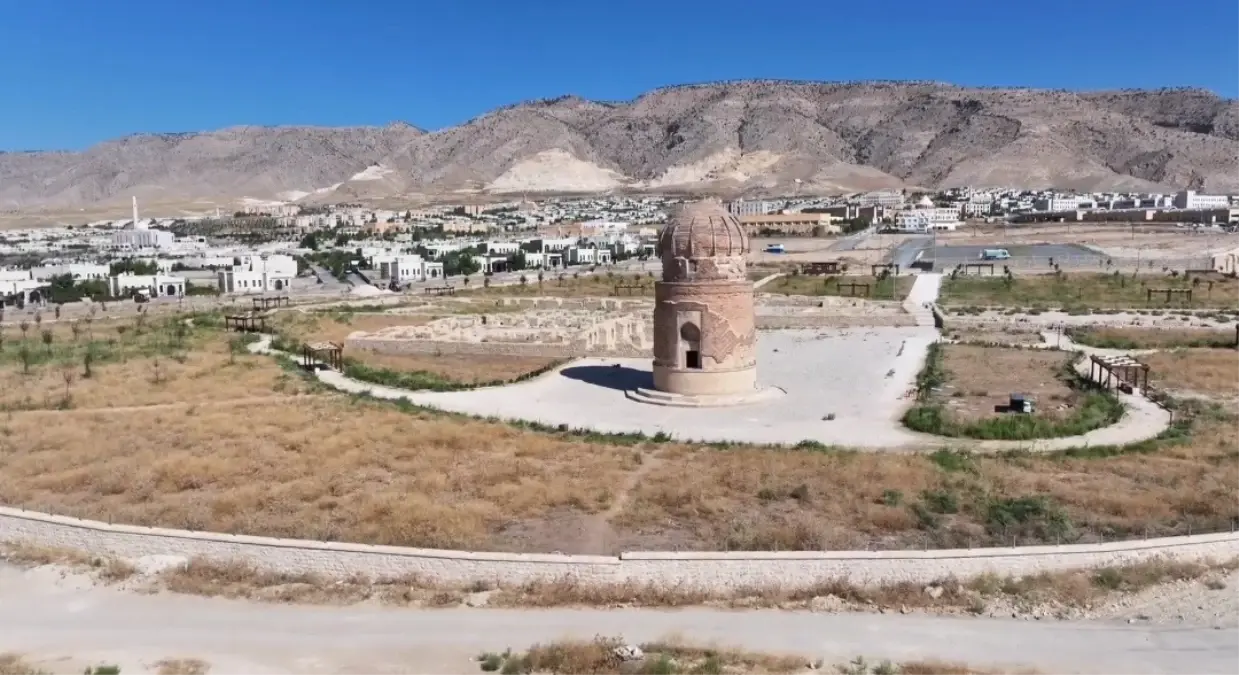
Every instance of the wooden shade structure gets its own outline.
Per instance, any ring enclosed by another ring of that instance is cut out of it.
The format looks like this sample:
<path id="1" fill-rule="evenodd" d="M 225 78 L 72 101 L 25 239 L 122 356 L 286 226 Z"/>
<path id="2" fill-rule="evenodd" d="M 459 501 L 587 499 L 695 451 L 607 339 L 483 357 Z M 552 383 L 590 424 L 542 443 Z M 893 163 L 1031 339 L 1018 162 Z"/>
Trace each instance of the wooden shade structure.
<path id="1" fill-rule="evenodd" d="M 256 311 L 269 309 L 273 307 L 290 306 L 291 302 L 289 296 L 285 296 L 262 297 L 252 298 L 253 309 Z"/>
<path id="2" fill-rule="evenodd" d="M 1132 387 L 1137 387 L 1142 391 L 1147 391 L 1150 367 L 1128 356 L 1102 356 L 1092 355 L 1090 359 L 1090 380 L 1109 388 L 1126 384 Z"/>
<path id="3" fill-rule="evenodd" d="M 226 330 L 237 332 L 267 332 L 266 316 L 253 314 L 240 314 L 236 315 L 225 315 L 224 320 Z"/>
<path id="4" fill-rule="evenodd" d="M 341 372 L 343 368 L 342 344 L 326 341 L 303 344 L 302 355 L 302 367 L 308 370 L 313 370 L 321 366 L 329 367 Z"/>
<path id="5" fill-rule="evenodd" d="M 1162 302 L 1169 305 L 1174 297 L 1185 298 L 1189 306 L 1192 302 L 1192 289 L 1188 288 L 1163 288 L 1159 289 L 1149 288 L 1146 291 L 1146 302 L 1151 303 L 1154 295 L 1158 295 L 1162 296 Z"/>

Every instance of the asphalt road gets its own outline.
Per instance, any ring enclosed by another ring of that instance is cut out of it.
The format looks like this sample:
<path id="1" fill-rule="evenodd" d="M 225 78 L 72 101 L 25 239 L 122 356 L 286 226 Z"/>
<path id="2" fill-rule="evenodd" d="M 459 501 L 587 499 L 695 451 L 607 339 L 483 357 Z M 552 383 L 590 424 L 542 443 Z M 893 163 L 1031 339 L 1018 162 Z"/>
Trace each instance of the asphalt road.
<path id="1" fill-rule="evenodd" d="M 936 658 L 967 662 L 975 666 L 1034 667 L 1050 672 L 1143 673 L 1232 673 L 1239 658 L 1239 641 L 1233 627 L 1223 630 L 1142 625 L 900 615 L 822 614 L 783 611 L 657 610 L 506 610 L 484 609 L 405 610 L 373 606 L 317 607 L 249 603 L 164 594 L 150 596 L 56 582 L 39 570 L 27 572 L 0 566 L 0 652 L 15 651 L 40 659 L 72 657 L 120 664 L 123 672 L 139 672 L 141 664 L 164 658 L 200 658 L 212 664 L 212 672 L 414 672 L 475 673 L 478 666 L 469 660 L 483 650 L 517 649 L 566 637 L 621 636 L 634 643 L 677 635 L 693 642 L 797 654 L 835 664 L 860 656 L 898 660 Z"/>
<path id="2" fill-rule="evenodd" d="M 992 262 L 999 264 L 1017 265 L 1034 262 L 1047 265 L 1050 258 L 1074 264 L 1094 264 L 1103 257 L 1086 247 L 1073 244 L 990 245 L 982 246 L 971 245 L 939 246 L 934 249 L 932 236 L 910 238 L 899 245 L 893 253 L 892 261 L 905 271 L 916 259 L 917 253 L 923 251 L 922 260 L 936 260 L 938 271 L 963 263 L 984 262 L 981 258 L 981 252 L 986 249 L 1005 248 L 1011 256 L 1010 260 Z"/>

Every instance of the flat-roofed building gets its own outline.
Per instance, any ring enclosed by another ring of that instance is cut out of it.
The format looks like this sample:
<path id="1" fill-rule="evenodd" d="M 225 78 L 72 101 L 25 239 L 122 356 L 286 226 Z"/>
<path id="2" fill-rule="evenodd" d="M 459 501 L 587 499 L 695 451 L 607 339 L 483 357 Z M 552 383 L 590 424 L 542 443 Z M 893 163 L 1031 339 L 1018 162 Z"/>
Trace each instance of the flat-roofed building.
<path id="1" fill-rule="evenodd" d="M 827 213 L 790 213 L 786 214 L 773 214 L 746 216 L 738 218 L 749 236 L 774 233 L 818 236 L 839 233 L 842 229 L 835 223 L 836 217 Z"/>

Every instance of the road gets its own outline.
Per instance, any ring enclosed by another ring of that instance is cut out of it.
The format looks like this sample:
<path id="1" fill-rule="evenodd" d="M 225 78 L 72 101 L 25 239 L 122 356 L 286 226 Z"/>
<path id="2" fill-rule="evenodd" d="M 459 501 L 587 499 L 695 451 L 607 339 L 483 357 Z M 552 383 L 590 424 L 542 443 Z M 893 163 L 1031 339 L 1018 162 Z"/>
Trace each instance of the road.
<path id="1" fill-rule="evenodd" d="M 934 658 L 961 661 L 977 666 L 1034 667 L 1050 672 L 1199 673 L 1233 672 L 1239 653 L 1235 629 L 1190 628 L 1118 623 L 1092 623 L 906 615 L 818 614 L 775 610 L 745 611 L 690 609 L 673 611 L 571 609 L 537 610 L 458 609 L 414 610 L 374 606 L 320 607 L 248 603 L 169 594 L 141 595 L 54 579 L 42 569 L 26 571 L 0 566 L 0 652 L 15 651 L 41 660 L 60 656 L 116 663 L 127 673 L 140 672 L 141 664 L 164 658 L 200 658 L 212 664 L 212 672 L 407 672 L 478 673 L 470 659 L 483 650 L 517 649 L 566 637 L 621 636 L 634 643 L 677 635 L 691 641 L 824 659 L 827 664 L 842 663 L 858 655 L 899 660 Z"/>

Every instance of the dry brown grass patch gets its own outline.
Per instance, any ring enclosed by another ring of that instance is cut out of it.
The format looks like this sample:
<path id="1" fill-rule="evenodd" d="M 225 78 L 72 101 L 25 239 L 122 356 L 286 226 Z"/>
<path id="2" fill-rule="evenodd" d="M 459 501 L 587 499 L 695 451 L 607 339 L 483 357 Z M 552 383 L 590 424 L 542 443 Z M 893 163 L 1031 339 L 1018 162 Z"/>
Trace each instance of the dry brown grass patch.
<path id="1" fill-rule="evenodd" d="M 1161 352 L 1139 355 L 1139 360 L 1150 366 L 1150 384 L 1156 388 L 1214 396 L 1231 397 L 1239 396 L 1239 351 L 1220 349 L 1183 349 L 1167 352 Z"/>
<path id="2" fill-rule="evenodd" d="M 550 437 L 500 424 L 400 411 L 391 405 L 332 397 L 299 399 L 297 404 L 261 404 L 246 408 L 201 407 L 192 414 L 178 409 L 82 416 L 72 424 L 49 425 L 44 415 L 15 415 L 0 428 L 0 503 L 106 521 L 269 536 L 441 548 L 522 550 L 520 538 L 505 539 L 501 531 L 508 525 L 564 512 L 585 516 L 607 508 L 629 469 L 629 450 Z M 560 550 L 578 552 L 582 541 L 560 541 Z"/>
<path id="3" fill-rule="evenodd" d="M 208 663 L 200 659 L 188 658 L 182 658 L 178 659 L 163 659 L 153 664 L 158 675 L 205 675 L 210 671 L 210 667 Z"/>
<path id="4" fill-rule="evenodd" d="M 942 365 L 948 376 L 940 394 L 946 407 L 956 419 L 967 421 L 992 418 L 1005 413 L 995 413 L 995 406 L 1008 404 L 1010 393 L 1032 394 L 1038 405 L 1038 415 L 1063 417 L 1071 406 L 1074 392 L 1061 377 L 1061 371 L 1073 358 L 1069 353 L 1043 350 L 947 344 L 942 346 Z"/>
<path id="5" fill-rule="evenodd" d="M 492 354 L 386 354 L 356 349 L 346 349 L 346 357 L 372 367 L 404 372 L 428 372 L 448 380 L 464 384 L 474 384 L 514 380 L 545 369 L 557 363 L 563 359 L 547 357 Z"/>
<path id="6" fill-rule="evenodd" d="M 47 675 L 46 671 L 40 669 L 25 660 L 22 655 L 11 653 L 0 653 L 0 675 Z"/>
<path id="7" fill-rule="evenodd" d="M 512 380 L 545 368 L 555 363 L 558 359 L 543 357 L 516 356 L 493 354 L 387 354 L 346 347 L 345 357 L 367 366 L 405 372 L 428 372 L 453 382 L 472 384 Z M 275 327 L 281 334 L 299 342 L 328 340 L 344 345 L 349 335 L 355 332 L 372 332 L 391 327 L 423 325 L 439 317 L 434 315 L 336 312 L 307 313 L 295 311 L 277 313 Z"/>
<path id="8" fill-rule="evenodd" d="M 65 364 L 47 364 L 34 367 L 29 375 L 23 375 L 21 365 L 9 364 L 0 370 L 0 407 L 17 410 L 58 408 L 89 409 L 170 404 L 189 404 L 231 401 L 277 394 L 292 395 L 309 392 L 309 387 L 286 373 L 269 357 L 233 353 L 227 334 L 213 334 L 178 357 L 166 355 L 128 357 L 121 361 L 92 364 L 90 377 L 85 376 L 84 364 L 79 358 Z M 66 370 L 73 376 L 66 382 Z M 69 404 L 64 404 L 67 393 Z"/>
<path id="9" fill-rule="evenodd" d="M 533 646 L 521 653 L 487 653 L 479 658 L 484 671 L 499 670 L 504 673 L 588 673 L 638 675 L 645 673 L 673 674 L 678 673 L 753 673 L 781 674 L 804 671 L 814 666 L 805 657 L 752 652 L 736 649 L 698 646 L 677 639 L 641 644 L 642 657 L 626 662 L 619 653 L 629 645 L 622 637 L 597 636 L 591 640 L 567 639 Z"/>

